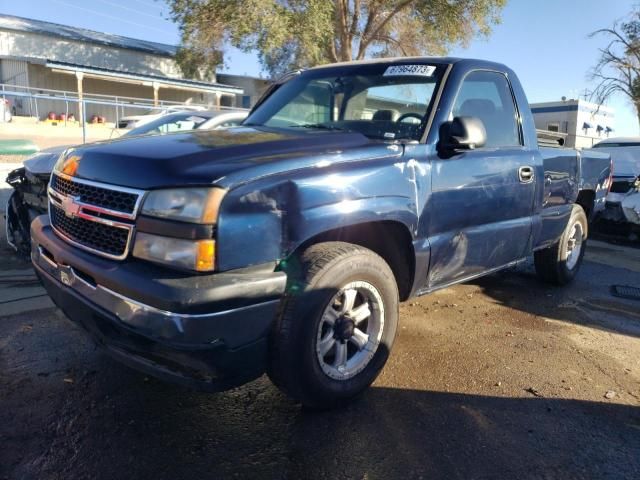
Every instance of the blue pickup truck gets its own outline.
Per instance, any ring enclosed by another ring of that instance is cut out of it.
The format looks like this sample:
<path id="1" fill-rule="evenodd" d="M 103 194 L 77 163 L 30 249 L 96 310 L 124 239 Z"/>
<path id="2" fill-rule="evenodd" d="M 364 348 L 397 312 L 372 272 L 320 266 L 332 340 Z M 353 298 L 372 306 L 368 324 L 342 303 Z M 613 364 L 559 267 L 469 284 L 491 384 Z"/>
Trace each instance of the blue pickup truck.
<path id="1" fill-rule="evenodd" d="M 156 377 L 210 391 L 224 390 L 248 382 L 266 372 L 278 387 L 305 405 L 320 408 L 335 406 L 359 393 L 373 382 L 390 355 L 397 327 L 399 302 L 509 267 L 533 254 L 540 279 L 558 284 L 568 284 L 578 272 L 586 246 L 589 216 L 603 204 L 610 180 L 609 156 L 557 148 L 539 148 L 527 100 L 515 73 L 503 65 L 477 60 L 446 58 L 402 58 L 328 65 L 296 73 L 274 85 L 260 100 L 242 126 L 223 131 L 199 131 L 148 138 L 133 138 L 73 148 L 59 156 L 48 186 L 49 214 L 37 217 L 31 225 L 33 263 L 50 296 L 71 320 L 81 325 L 114 358 Z"/>

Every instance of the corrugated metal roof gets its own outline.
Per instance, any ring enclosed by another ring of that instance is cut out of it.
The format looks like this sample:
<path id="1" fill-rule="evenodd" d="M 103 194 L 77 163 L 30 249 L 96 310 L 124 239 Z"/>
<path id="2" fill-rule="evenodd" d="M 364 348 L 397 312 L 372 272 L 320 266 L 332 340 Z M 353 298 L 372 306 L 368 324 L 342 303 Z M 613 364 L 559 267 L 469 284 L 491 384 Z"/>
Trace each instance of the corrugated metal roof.
<path id="1" fill-rule="evenodd" d="M 13 31 L 34 33 L 53 36 L 69 40 L 89 43 L 139 51 L 158 55 L 169 56 L 174 56 L 177 50 L 176 46 L 127 37 L 106 33 L 44 21 L 8 15 L 0 14 L 0 29 Z"/>
<path id="2" fill-rule="evenodd" d="M 145 81 L 156 81 L 162 84 L 196 88 L 197 90 L 216 91 L 237 94 L 241 94 L 245 91 L 239 87 L 216 83 L 211 83 L 193 80 L 172 78 L 155 75 L 149 75 L 125 72 L 108 69 L 55 61 L 47 61 L 45 65 L 49 68 L 65 70 L 75 72 L 75 71 L 118 78 Z"/>

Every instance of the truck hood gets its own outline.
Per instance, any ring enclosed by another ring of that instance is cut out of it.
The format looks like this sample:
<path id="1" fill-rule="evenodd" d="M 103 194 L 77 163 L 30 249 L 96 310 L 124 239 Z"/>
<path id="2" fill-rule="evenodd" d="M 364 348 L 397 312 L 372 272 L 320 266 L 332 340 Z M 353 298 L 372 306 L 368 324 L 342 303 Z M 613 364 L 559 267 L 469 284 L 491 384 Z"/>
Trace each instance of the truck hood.
<path id="1" fill-rule="evenodd" d="M 331 163 L 401 155 L 402 149 L 397 145 L 371 140 L 359 133 L 313 130 L 297 131 L 259 127 L 239 127 L 224 130 L 191 132 L 158 136 L 125 138 L 107 142 L 77 147 L 69 150 L 58 169 L 68 162 L 76 163 L 73 167 L 74 175 L 79 178 L 139 189 L 149 189 L 178 186 L 213 185 L 228 187 L 267 175 L 313 166 L 325 166 Z"/>

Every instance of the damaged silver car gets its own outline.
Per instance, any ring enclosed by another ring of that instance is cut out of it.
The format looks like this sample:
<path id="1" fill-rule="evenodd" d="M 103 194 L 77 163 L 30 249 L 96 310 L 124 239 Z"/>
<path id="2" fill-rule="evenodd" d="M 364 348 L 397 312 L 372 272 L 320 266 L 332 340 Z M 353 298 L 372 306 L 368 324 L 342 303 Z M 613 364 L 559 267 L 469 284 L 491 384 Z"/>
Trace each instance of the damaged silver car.
<path id="1" fill-rule="evenodd" d="M 6 229 L 7 241 L 18 253 L 28 256 L 30 252 L 30 224 L 34 218 L 47 212 L 47 187 L 53 167 L 58 158 L 70 146 L 59 146 L 39 151 L 24 162 L 24 167 L 12 170 L 5 181 L 14 189 L 9 200 L 6 210 Z M 240 125 L 246 117 L 248 112 L 243 110 L 184 111 L 168 114 L 129 131 L 122 135 L 128 137 L 146 135 L 161 135 L 197 129 L 208 130 L 218 130 Z"/>
<path id="2" fill-rule="evenodd" d="M 30 234 L 29 229 L 32 219 L 47 212 L 47 201 L 46 192 L 52 168 L 59 156 L 67 147 L 54 147 L 37 152 L 24 162 L 24 166 L 10 172 L 5 181 L 14 189 L 9 199 L 6 210 L 6 233 L 8 243 L 19 253 L 23 255 L 29 255 L 30 249 Z"/>
<path id="3" fill-rule="evenodd" d="M 610 190 L 606 198 L 605 208 L 598 217 L 601 233 L 628 236 L 634 240 L 640 238 L 640 137 L 618 137 L 604 140 L 596 144 L 593 148 L 611 155 L 614 173 Z"/>

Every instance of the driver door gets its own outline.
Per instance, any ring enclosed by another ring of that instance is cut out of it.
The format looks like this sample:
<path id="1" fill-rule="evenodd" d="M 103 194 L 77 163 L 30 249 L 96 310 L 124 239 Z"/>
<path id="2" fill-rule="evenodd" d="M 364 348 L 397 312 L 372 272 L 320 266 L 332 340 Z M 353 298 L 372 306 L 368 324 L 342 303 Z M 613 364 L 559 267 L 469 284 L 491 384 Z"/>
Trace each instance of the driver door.
<path id="1" fill-rule="evenodd" d="M 431 261 L 428 284 L 430 288 L 472 277 L 508 264 L 523 257 L 529 250 L 529 243 L 532 230 L 532 215 L 536 182 L 533 177 L 523 178 L 522 171 L 532 165 L 534 155 L 524 147 L 518 112 L 508 79 L 502 73 L 490 71 L 473 71 L 466 76 L 459 89 L 450 118 L 458 116 L 478 117 L 484 124 L 487 134 L 486 144 L 480 148 L 460 152 L 448 158 L 434 156 L 432 162 L 432 195 L 430 210 L 429 235 L 431 246 Z"/>

